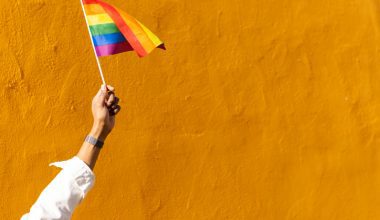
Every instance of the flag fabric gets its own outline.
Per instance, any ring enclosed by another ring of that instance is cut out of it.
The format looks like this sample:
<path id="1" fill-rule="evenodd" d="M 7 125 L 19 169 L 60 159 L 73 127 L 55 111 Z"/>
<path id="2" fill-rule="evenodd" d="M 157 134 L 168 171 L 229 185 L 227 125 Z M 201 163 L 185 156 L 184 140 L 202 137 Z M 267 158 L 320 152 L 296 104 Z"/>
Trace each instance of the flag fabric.
<path id="1" fill-rule="evenodd" d="M 154 34 L 147 28 L 133 17 L 113 6 L 100 0 L 82 0 L 87 20 L 96 52 L 98 57 L 111 55 L 134 50 L 140 57 L 144 57 L 156 48 L 165 49 L 164 43 Z"/>

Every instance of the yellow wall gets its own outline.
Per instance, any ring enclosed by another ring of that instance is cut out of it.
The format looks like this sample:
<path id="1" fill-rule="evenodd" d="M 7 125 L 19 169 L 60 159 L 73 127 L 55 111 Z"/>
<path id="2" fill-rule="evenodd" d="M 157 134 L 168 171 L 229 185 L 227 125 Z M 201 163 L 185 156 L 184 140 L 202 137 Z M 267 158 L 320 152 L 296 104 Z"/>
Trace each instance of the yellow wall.
<path id="1" fill-rule="evenodd" d="M 102 59 L 107 80 L 116 87 L 123 109 L 118 118 L 117 127 L 109 138 L 95 170 L 97 177 L 96 185 L 74 214 L 74 219 L 340 219 L 380 219 L 380 3 L 376 0 L 322 0 L 284 1 L 240 0 L 180 1 L 176 0 L 140 1 L 109 0 L 113 4 L 135 16 L 166 42 L 168 51 L 157 50 L 145 59 L 140 59 L 132 52 Z M 0 0 L 0 15 L 0 219 L 17 219 L 28 210 L 46 184 L 57 174 L 58 169 L 48 167 L 49 162 L 70 158 L 75 154 L 91 125 L 90 104 L 91 98 L 101 84 L 78 1 L 36 0 Z"/>

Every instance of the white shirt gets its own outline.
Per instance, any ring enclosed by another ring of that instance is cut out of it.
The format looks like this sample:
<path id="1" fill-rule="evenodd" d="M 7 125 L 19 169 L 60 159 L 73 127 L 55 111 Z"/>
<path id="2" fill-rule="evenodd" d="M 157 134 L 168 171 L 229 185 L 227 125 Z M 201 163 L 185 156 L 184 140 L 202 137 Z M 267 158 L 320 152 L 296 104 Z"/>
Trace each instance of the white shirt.
<path id="1" fill-rule="evenodd" d="M 62 168 L 61 172 L 56 176 L 53 180 L 43 191 L 35 203 L 31 208 L 29 213 L 22 216 L 21 220 L 67 220 L 71 219 L 72 214 L 75 208 L 82 200 L 93 186 L 94 185 L 95 177 L 91 169 L 81 160 L 77 157 L 73 157 L 72 159 L 65 161 L 52 163 L 51 165 Z"/>

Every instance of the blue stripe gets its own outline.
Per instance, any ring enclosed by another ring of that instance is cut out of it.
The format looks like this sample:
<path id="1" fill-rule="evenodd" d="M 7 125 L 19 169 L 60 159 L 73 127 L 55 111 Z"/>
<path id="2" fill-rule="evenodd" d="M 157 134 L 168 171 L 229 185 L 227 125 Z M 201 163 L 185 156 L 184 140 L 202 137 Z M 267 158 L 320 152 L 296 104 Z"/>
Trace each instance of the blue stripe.
<path id="1" fill-rule="evenodd" d="M 100 46 L 110 44 L 120 43 L 126 41 L 125 37 L 120 32 L 118 33 L 108 34 L 102 35 L 92 36 L 95 46 Z"/>

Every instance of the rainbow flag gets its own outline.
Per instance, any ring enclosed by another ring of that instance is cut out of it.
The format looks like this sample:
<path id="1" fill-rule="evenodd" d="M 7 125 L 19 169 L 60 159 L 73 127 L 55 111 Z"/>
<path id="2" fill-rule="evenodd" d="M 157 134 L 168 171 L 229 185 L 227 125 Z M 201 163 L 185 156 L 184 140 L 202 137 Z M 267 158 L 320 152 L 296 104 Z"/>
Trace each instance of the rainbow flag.
<path id="1" fill-rule="evenodd" d="M 82 0 L 93 43 L 98 57 L 111 55 L 134 50 L 140 57 L 144 57 L 156 48 L 165 49 L 164 43 L 154 34 L 147 28 L 133 17 L 113 6 L 100 0 Z"/>

